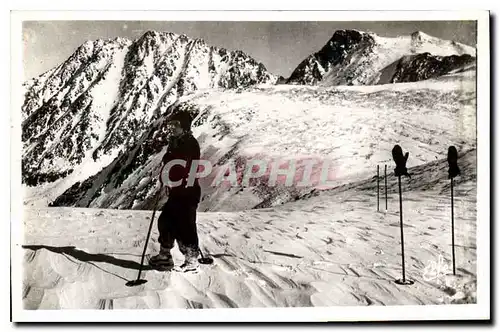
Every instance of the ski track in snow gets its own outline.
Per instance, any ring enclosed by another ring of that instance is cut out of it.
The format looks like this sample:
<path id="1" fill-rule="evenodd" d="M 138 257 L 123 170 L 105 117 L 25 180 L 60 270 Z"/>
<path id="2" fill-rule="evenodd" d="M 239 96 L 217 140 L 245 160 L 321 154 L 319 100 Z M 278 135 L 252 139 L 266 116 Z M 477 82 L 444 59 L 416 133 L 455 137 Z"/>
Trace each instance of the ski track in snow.
<path id="1" fill-rule="evenodd" d="M 88 308 L 93 309 L 281 307 L 295 306 L 378 305 L 468 303 L 475 301 L 476 265 L 476 185 L 473 181 L 458 184 L 455 199 L 455 232 L 457 276 L 448 275 L 427 282 L 424 278 L 425 267 L 442 257 L 450 267 L 451 249 L 449 192 L 441 193 L 437 190 L 411 191 L 403 194 L 406 268 L 407 277 L 416 281 L 412 286 L 399 286 L 393 281 L 401 277 L 401 264 L 398 195 L 390 193 L 388 211 L 377 213 L 374 193 L 348 191 L 335 195 L 324 195 L 271 208 L 238 212 L 207 212 L 198 214 L 198 225 L 202 251 L 215 259 L 215 265 L 202 266 L 199 274 L 184 274 L 176 272 L 159 272 L 146 268 L 142 277 L 149 281 L 143 286 L 128 288 L 125 282 L 136 278 L 152 211 L 111 210 L 68 208 L 26 209 L 24 218 L 25 234 L 24 248 L 18 247 L 24 254 L 23 302 L 26 309 Z M 159 251 L 155 221 L 147 252 L 148 256 Z M 183 258 L 176 246 L 173 251 L 175 264 L 181 264 Z"/>

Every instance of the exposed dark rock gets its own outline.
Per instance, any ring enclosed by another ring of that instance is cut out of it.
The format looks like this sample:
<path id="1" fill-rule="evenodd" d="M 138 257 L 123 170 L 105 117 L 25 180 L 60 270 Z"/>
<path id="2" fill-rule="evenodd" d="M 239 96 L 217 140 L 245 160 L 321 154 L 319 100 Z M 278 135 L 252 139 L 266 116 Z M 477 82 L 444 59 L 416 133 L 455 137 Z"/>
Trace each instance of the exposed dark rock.
<path id="1" fill-rule="evenodd" d="M 392 83 L 407 82 L 414 82 L 428 79 L 440 76 L 468 65 L 474 63 L 476 58 L 468 54 L 447 56 L 443 57 L 431 55 L 430 53 L 423 53 L 404 57 L 398 61 L 394 74 L 390 82 Z"/>

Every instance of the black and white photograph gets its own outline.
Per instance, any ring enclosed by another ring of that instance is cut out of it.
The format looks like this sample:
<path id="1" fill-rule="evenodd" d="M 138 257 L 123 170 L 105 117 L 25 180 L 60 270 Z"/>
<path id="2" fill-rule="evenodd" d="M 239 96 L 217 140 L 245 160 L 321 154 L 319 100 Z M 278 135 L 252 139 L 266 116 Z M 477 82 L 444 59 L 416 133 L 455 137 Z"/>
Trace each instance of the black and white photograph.
<path id="1" fill-rule="evenodd" d="M 329 321 L 460 319 L 484 319 L 489 317 L 489 203 L 479 193 L 489 190 L 489 161 L 489 86 L 489 49 L 488 12 L 322 12 L 264 13 L 246 12 L 190 13 L 124 14 L 123 19 L 109 19 L 106 12 L 18 12 L 11 13 L 13 56 L 12 151 L 12 194 L 19 196 L 12 206 L 11 225 L 12 298 L 14 321 L 75 320 L 234 321 L 238 320 Z M 170 314 L 153 315 L 151 309 L 161 309 Z"/>

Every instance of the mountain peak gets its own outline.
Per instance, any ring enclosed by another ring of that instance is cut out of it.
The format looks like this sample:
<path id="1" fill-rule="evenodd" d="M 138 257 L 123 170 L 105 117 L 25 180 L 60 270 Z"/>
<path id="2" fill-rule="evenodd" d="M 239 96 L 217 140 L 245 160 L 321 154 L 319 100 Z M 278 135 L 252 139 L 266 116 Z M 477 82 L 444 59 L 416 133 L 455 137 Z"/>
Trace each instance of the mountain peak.
<path id="1" fill-rule="evenodd" d="M 334 35 L 339 34 L 358 34 L 363 33 L 365 32 L 357 29 L 339 29 L 334 32 Z"/>
<path id="2" fill-rule="evenodd" d="M 344 44 L 347 45 L 351 45 L 356 44 L 360 42 L 369 35 L 367 35 L 367 34 L 362 31 L 354 30 L 355 29 L 352 29 L 348 30 L 336 30 L 326 46 L 333 43 L 340 45 Z"/>
<path id="3" fill-rule="evenodd" d="M 138 39 L 143 39 L 154 38 L 158 37 L 160 34 L 160 33 L 154 30 L 147 30 L 147 31 L 143 33 L 141 37 Z"/>
<path id="4" fill-rule="evenodd" d="M 202 38 L 197 38 L 194 40 L 194 44 L 199 45 L 207 45 L 204 39 Z"/>
<path id="5" fill-rule="evenodd" d="M 304 59 L 292 73 L 287 82 L 292 84 L 323 85 L 364 85 L 375 84 L 380 80 L 381 72 L 391 72 L 385 69 L 398 61 L 406 55 L 413 55 L 427 52 L 434 57 L 438 57 L 468 54 L 474 57 L 475 53 L 474 48 L 458 43 L 438 38 L 421 31 L 414 31 L 410 36 L 388 37 L 379 36 L 372 32 L 352 29 L 335 30 L 330 39 L 320 50 Z"/>
<path id="6" fill-rule="evenodd" d="M 432 36 L 421 31 L 416 31 L 412 33 L 411 36 L 412 41 L 428 41 L 438 39 L 438 38 Z"/>
<path id="7" fill-rule="evenodd" d="M 340 30 L 336 30 L 333 34 L 331 39 L 345 38 L 350 36 L 351 37 L 360 38 L 361 35 L 365 33 L 364 32 L 359 30 L 353 29 L 342 29 Z"/>
<path id="8" fill-rule="evenodd" d="M 291 75 L 287 82 L 297 84 L 316 84 L 322 80 L 325 73 L 330 71 L 334 67 L 345 61 L 350 54 L 359 50 L 372 48 L 375 43 L 375 41 L 372 35 L 356 30 L 336 30 L 328 42 L 318 51 L 301 62 Z"/>
<path id="9" fill-rule="evenodd" d="M 23 152 L 23 181 L 29 185 L 51 182 L 67 176 L 78 167 L 86 168 L 87 163 L 96 164 L 95 170 L 100 169 L 116 158 L 118 154 L 133 146 L 168 109 L 178 99 L 199 90 L 213 88 L 235 89 L 244 88 L 258 84 L 274 84 L 277 78 L 266 70 L 264 65 L 242 52 L 208 48 L 203 40 L 167 32 L 147 31 L 132 41 L 121 39 L 86 41 L 64 62 L 51 71 L 49 75 L 41 76 L 24 84 L 25 98 L 22 108 L 22 139 L 26 146 L 34 147 Z M 70 186 L 79 180 L 74 178 L 64 183 Z M 143 151 L 144 156 L 148 156 L 149 151 Z"/>
<path id="10" fill-rule="evenodd" d="M 113 42 L 119 45 L 123 46 L 130 45 L 131 43 L 131 41 L 129 39 L 121 37 L 115 37 L 115 38 L 111 40 Z"/>
<path id="11" fill-rule="evenodd" d="M 165 31 L 160 32 L 153 30 L 148 30 L 140 36 L 137 40 L 140 41 L 160 40 L 171 39 L 179 36 L 174 33 Z"/>

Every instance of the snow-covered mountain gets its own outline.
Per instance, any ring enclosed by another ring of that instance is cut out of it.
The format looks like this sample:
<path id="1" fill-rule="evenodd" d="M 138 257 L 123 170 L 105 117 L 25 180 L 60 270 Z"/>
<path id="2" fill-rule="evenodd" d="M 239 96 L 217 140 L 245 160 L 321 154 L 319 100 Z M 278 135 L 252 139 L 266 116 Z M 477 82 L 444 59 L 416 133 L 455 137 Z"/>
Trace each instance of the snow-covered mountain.
<path id="1" fill-rule="evenodd" d="M 246 87 L 257 84 L 275 84 L 277 77 L 269 73 L 263 65 L 241 51 L 232 51 L 207 45 L 203 40 L 166 32 L 149 31 L 134 41 L 123 39 L 88 41 L 79 47 L 65 62 L 42 75 L 24 83 L 25 98 L 22 108 L 23 182 L 31 186 L 53 182 L 75 172 L 79 165 L 81 173 L 74 176 L 74 181 L 83 181 L 110 163 L 132 146 L 179 97 L 204 89 L 215 88 L 233 89 Z"/>
<path id="2" fill-rule="evenodd" d="M 447 146 L 453 144 L 462 149 L 475 148 L 475 58 L 466 54 L 458 56 L 451 53 L 473 51 L 462 45 L 449 43 L 418 33 L 408 39 L 408 49 L 429 50 L 434 52 L 402 56 L 393 39 L 350 31 L 339 31 L 321 54 L 322 68 L 326 68 L 333 50 L 347 46 L 346 54 L 364 54 L 365 64 L 380 58 L 380 54 L 366 51 L 378 49 L 383 41 L 393 43 L 395 55 L 385 59 L 393 65 L 385 67 L 372 78 L 379 83 L 405 82 L 426 79 L 422 82 L 352 87 L 344 86 L 330 87 L 324 79 L 318 86 L 275 84 L 280 79 L 266 71 L 264 66 L 239 51 L 229 51 L 208 46 L 202 41 L 168 33 L 148 32 L 136 41 L 121 39 L 85 43 L 64 63 L 41 76 L 25 83 L 26 98 L 23 107 L 23 181 L 26 186 L 25 204 L 130 209 L 151 209 L 158 191 L 157 182 L 161 159 L 169 135 L 164 126 L 170 114 L 181 111 L 191 112 L 194 117 L 193 130 L 202 148 L 202 158 L 211 161 L 215 172 L 234 160 L 239 168 L 253 158 L 262 158 L 271 169 L 273 162 L 286 163 L 288 159 L 298 162 L 298 174 L 304 171 L 307 160 L 314 163 L 313 177 L 316 182 L 303 188 L 278 186 L 270 187 L 267 182 L 248 188 L 226 188 L 209 186 L 213 177 L 204 180 L 202 211 L 233 210 L 276 205 L 300 197 L 318 185 L 322 165 L 328 160 L 334 185 L 341 185 L 371 175 L 377 164 L 392 162 L 389 152 L 397 142 L 411 152 L 410 165 L 424 164 L 441 157 Z M 384 54 L 389 57 L 391 48 L 386 44 Z M 323 78 L 331 77 L 333 68 Z"/>
<path id="3" fill-rule="evenodd" d="M 215 166 L 211 176 L 202 180 L 203 200 L 200 205 L 200 211 L 234 211 L 258 207 L 267 207 L 294 200 L 321 185 L 318 180 L 325 162 L 329 162 L 329 182 L 335 187 L 373 176 L 378 165 L 394 165 L 390 152 L 395 143 L 410 153 L 409 166 L 421 165 L 443 158 L 449 145 L 455 145 L 461 152 L 476 147 L 475 119 L 475 70 L 471 69 L 420 82 L 368 86 L 334 87 L 283 85 L 250 88 L 243 91 L 212 90 L 200 92 L 181 98 L 171 111 L 189 111 L 196 117 L 193 123 L 193 131 L 202 148 L 202 158 L 210 161 Z M 75 181 L 63 190 L 46 187 L 34 188 L 27 200 L 29 204 L 46 199 L 56 206 L 133 209 L 151 209 L 159 190 L 156 179 L 160 170 L 164 144 L 168 137 L 162 126 L 164 118 L 160 116 L 136 143 L 101 171 L 83 181 Z M 227 167 L 232 160 L 238 167 L 253 159 L 265 160 L 268 168 L 262 183 L 247 187 L 210 186 L 219 169 Z M 314 165 L 311 176 L 312 182 L 310 186 L 299 187 L 296 180 L 293 186 L 268 186 L 267 178 L 274 162 L 284 165 L 291 160 L 296 161 L 297 175 L 303 174 L 307 162 L 312 161 Z"/>
<path id="4" fill-rule="evenodd" d="M 327 86 L 338 85 L 370 85 L 391 82 L 402 82 L 399 78 L 387 76 L 395 65 L 407 64 L 406 72 L 418 70 L 417 63 L 408 60 L 422 53 L 428 53 L 432 56 L 438 58 L 437 63 L 444 57 L 446 64 L 444 68 L 438 71 L 433 70 L 434 66 L 426 66 L 420 69 L 422 72 L 417 75 L 406 75 L 405 82 L 436 77 L 457 68 L 454 66 L 447 66 L 451 61 L 455 64 L 475 61 L 476 50 L 469 46 L 452 41 L 444 40 L 430 36 L 420 31 L 415 32 L 409 36 L 404 36 L 392 38 L 381 37 L 373 33 L 354 30 L 337 30 L 322 49 L 306 58 L 293 72 L 286 82 L 292 84 L 323 85 Z M 458 61 L 453 58 L 447 58 L 451 56 L 459 56 Z"/>

